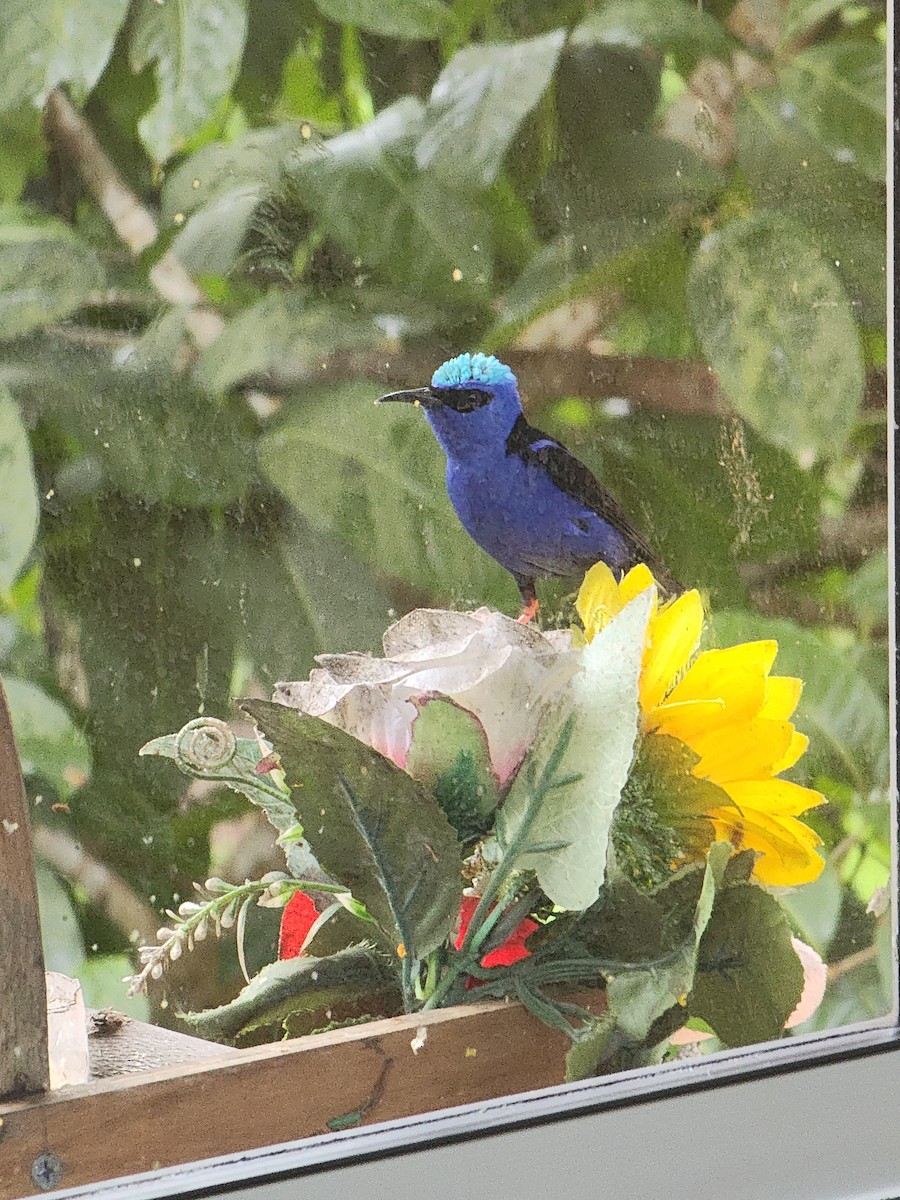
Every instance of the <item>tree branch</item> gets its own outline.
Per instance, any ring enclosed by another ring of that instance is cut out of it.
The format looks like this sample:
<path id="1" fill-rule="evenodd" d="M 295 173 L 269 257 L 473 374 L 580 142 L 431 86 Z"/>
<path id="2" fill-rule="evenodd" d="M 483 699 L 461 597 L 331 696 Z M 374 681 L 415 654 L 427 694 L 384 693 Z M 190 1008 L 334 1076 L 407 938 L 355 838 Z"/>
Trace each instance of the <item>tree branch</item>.
<path id="1" fill-rule="evenodd" d="M 61 876 L 83 889 L 88 901 L 102 912 L 131 938 L 137 932 L 141 941 L 155 941 L 156 930 L 160 922 L 158 916 L 151 907 L 141 900 L 122 878 L 85 850 L 67 833 L 36 824 L 33 831 L 34 851 Z"/>
<path id="2" fill-rule="evenodd" d="M 50 91 L 44 110 L 44 130 L 49 141 L 74 167 L 121 240 L 136 257 L 154 242 L 158 235 L 158 226 L 154 216 L 135 195 L 101 146 L 90 125 L 60 88 Z M 210 345 L 224 328 L 224 319 L 207 307 L 206 298 L 171 250 L 167 250 L 149 272 L 149 278 L 161 297 L 171 303 L 191 306 L 185 322 L 198 346 Z"/>

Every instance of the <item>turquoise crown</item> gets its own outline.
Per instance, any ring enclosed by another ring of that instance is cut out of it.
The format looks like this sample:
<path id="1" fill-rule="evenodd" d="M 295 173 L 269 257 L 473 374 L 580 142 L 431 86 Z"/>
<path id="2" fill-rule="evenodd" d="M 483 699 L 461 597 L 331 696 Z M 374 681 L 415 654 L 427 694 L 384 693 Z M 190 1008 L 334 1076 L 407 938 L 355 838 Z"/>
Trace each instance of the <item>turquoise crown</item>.
<path id="1" fill-rule="evenodd" d="M 470 383 L 495 385 L 505 383 L 516 385 L 516 379 L 509 367 L 502 363 L 495 357 L 478 352 L 474 354 L 464 353 L 446 361 L 434 372 L 431 383 L 436 387 L 449 387 L 463 385 Z"/>

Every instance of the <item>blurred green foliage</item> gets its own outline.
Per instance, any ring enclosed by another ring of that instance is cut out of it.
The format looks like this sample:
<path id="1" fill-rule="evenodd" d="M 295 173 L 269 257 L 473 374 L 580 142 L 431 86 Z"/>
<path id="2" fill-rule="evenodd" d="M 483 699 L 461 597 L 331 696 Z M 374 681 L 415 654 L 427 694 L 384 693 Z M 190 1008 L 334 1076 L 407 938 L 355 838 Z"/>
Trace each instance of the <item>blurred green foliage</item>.
<path id="1" fill-rule="evenodd" d="M 441 455 L 418 414 L 371 408 L 386 383 L 421 384 L 448 354 L 481 347 L 512 355 L 532 411 L 589 462 L 646 530 L 677 577 L 708 591 L 719 642 L 777 635 L 780 669 L 808 680 L 799 723 L 813 738 L 803 775 L 831 801 L 813 817 L 831 855 L 822 910 L 792 909 L 797 929 L 826 954 L 872 953 L 842 978 L 833 1020 L 871 1015 L 887 1002 L 867 899 L 888 878 L 886 421 L 877 371 L 885 366 L 885 9 L 878 1 L 794 0 L 694 4 L 684 0 L 393 0 L 26 0 L 7 0 L 0 12 L 0 668 L 8 687 L 37 820 L 70 837 L 158 907 L 210 872 L 247 874 L 227 794 L 197 795 L 135 755 L 140 744 L 203 711 L 230 715 L 230 696 L 308 672 L 316 652 L 374 648 L 390 615 L 421 603 L 514 606 L 513 583 L 462 534 L 443 492 Z M 130 935 L 67 879 L 83 945 L 122 955 Z M 625 355 L 635 369 L 618 390 L 595 381 Z M 53 88 L 69 96 L 68 121 L 100 141 L 66 138 Z M 136 204 L 159 216 L 157 236 L 135 233 Z M 220 966 L 206 1004 L 233 992 L 229 966 Z M 704 365 L 715 371 L 725 403 L 710 403 Z M 121 172 L 118 210 L 105 188 Z"/>

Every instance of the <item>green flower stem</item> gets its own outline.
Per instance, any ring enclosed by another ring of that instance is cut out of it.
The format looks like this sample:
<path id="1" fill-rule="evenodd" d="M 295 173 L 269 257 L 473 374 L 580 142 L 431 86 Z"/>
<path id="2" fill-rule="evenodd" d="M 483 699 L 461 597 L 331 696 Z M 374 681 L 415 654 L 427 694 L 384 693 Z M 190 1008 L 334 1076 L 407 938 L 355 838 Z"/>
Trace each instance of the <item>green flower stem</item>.
<path id="1" fill-rule="evenodd" d="M 438 1008 L 450 991 L 460 974 L 469 973 L 469 967 L 478 960 L 481 946 L 502 914 L 502 907 L 497 901 L 511 874 L 519 857 L 528 852 L 531 829 L 547 794 L 559 785 L 554 777 L 570 740 L 573 722 L 571 717 L 565 724 L 555 747 L 544 766 L 541 776 L 530 797 L 522 820 L 505 849 L 501 861 L 491 875 L 474 913 L 459 953 L 451 961 L 446 972 L 423 1007 L 423 1011 Z"/>

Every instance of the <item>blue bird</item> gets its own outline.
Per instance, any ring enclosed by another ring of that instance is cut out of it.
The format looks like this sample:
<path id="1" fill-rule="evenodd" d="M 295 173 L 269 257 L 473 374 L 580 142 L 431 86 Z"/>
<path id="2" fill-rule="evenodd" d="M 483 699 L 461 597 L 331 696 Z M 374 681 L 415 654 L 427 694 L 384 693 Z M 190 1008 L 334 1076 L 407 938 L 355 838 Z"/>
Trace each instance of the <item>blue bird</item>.
<path id="1" fill-rule="evenodd" d="M 585 465 L 557 441 L 529 425 L 523 414 L 515 374 L 494 356 L 464 353 L 444 363 L 434 372 L 430 386 L 383 395 L 378 402 L 405 402 L 420 405 L 447 458 L 446 481 L 450 500 L 465 530 L 487 553 L 514 576 L 523 601 L 522 623 L 537 613 L 536 578 L 577 576 L 602 559 L 619 577 L 638 562 L 645 562 L 667 590 L 681 590 L 622 510 Z"/>

